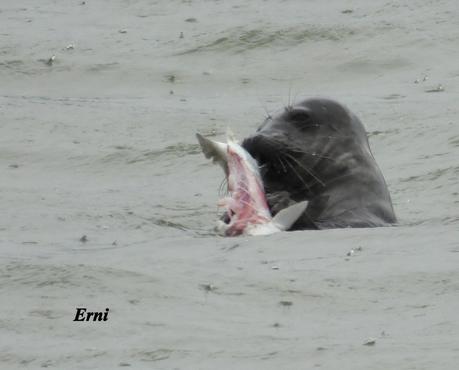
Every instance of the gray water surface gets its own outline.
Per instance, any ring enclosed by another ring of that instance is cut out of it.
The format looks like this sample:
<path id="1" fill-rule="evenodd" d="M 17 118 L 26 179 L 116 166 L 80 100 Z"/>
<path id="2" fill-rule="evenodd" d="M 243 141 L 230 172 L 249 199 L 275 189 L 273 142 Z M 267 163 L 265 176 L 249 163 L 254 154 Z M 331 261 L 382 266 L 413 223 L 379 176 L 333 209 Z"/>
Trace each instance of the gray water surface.
<path id="1" fill-rule="evenodd" d="M 0 5 L 0 292 L 0 361 L 2 368 L 110 369 L 121 367 L 153 369 L 453 369 L 459 361 L 458 291 L 459 235 L 459 163 L 459 10 L 456 1 L 258 1 L 95 1 L 3 1 Z M 196 131 L 222 139 L 228 126 L 239 138 L 252 134 L 265 115 L 293 102 L 312 96 L 327 96 L 344 103 L 361 118 L 369 134 L 371 147 L 388 183 L 400 225 L 392 228 L 293 232 L 253 238 L 220 238 L 213 231 L 223 173 L 204 158 L 195 139 Z M 108 322 L 73 323 L 76 307 L 111 311 Z M 373 345 L 363 345 L 370 338 L 377 340 Z"/>

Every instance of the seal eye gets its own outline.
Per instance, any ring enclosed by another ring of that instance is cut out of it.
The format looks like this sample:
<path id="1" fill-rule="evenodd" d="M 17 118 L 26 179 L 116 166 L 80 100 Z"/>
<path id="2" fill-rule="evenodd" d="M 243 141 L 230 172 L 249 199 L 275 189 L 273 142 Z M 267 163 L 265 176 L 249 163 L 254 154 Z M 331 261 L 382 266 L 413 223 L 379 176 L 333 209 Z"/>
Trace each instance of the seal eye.
<path id="1" fill-rule="evenodd" d="M 288 114 L 288 119 L 292 122 L 299 126 L 300 128 L 304 128 L 313 127 L 314 125 L 310 115 L 308 111 L 301 109 L 292 109 Z"/>

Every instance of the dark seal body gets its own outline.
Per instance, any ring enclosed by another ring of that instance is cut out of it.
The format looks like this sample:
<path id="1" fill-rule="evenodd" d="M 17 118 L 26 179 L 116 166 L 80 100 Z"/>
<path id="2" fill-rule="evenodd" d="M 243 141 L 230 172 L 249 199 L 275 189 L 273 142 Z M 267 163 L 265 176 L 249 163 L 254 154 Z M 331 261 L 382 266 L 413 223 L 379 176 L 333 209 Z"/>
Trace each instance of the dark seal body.
<path id="1" fill-rule="evenodd" d="M 385 180 L 371 152 L 366 132 L 361 122 L 355 115 L 342 105 L 329 99 L 315 98 L 300 102 L 265 120 L 254 135 L 244 140 L 242 145 L 259 163 L 269 205 L 273 214 L 295 202 L 309 200 L 308 206 L 304 213 L 290 230 L 388 226 L 395 223 L 396 219 Z"/>

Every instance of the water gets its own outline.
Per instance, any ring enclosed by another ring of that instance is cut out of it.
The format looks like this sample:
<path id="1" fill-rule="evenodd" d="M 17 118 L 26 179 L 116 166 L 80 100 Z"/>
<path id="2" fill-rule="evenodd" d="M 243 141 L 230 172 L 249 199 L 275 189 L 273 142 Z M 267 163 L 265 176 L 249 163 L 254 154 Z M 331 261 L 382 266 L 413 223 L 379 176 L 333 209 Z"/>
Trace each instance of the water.
<path id="1" fill-rule="evenodd" d="M 250 1 L 101 1 L 43 2 L 3 0 L 0 10 L 0 207 L 1 272 L 0 359 L 4 368 L 111 368 L 128 366 L 151 369 L 198 368 L 278 369 L 282 368 L 425 369 L 454 367 L 458 360 L 457 298 L 459 137 L 458 115 L 459 75 L 459 11 L 455 1 L 403 3 L 386 1 Z M 203 157 L 194 136 L 197 131 L 221 140 L 228 126 L 241 138 L 252 133 L 265 115 L 299 99 L 318 95 L 336 98 L 357 114 L 367 128 L 373 152 L 388 182 L 400 226 L 393 228 L 284 233 L 264 238 L 220 238 L 212 229 L 217 215 L 216 202 L 223 174 Z M 108 323 L 73 323 L 76 306 L 101 311 L 111 308 Z M 377 338 L 374 348 L 362 345 L 368 337 Z M 442 84 L 443 91 L 427 93 Z M 46 63 L 55 54 L 52 66 Z"/>

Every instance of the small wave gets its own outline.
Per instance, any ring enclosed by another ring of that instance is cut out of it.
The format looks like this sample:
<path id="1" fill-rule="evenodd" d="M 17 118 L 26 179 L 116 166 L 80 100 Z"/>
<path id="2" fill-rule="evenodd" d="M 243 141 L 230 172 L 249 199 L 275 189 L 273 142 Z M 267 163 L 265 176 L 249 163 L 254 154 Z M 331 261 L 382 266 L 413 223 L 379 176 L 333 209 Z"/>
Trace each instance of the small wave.
<path id="1" fill-rule="evenodd" d="M 9 69 L 15 70 L 21 67 L 24 63 L 23 61 L 19 60 L 10 60 L 8 61 L 0 62 L 0 67 L 4 68 Z"/>
<path id="2" fill-rule="evenodd" d="M 14 73 L 26 75 L 32 75 L 37 73 L 41 73 L 41 71 L 49 71 L 49 67 L 47 70 L 44 65 L 36 64 L 30 65 L 21 60 L 8 60 L 0 62 L 0 71 L 5 70 L 9 73 Z"/>
<path id="3" fill-rule="evenodd" d="M 350 73 L 367 74 L 371 74 L 375 73 L 379 71 L 385 71 L 401 69 L 409 67 L 412 63 L 406 59 L 398 57 L 396 58 L 391 58 L 380 60 L 376 60 L 358 57 L 353 60 L 337 65 L 337 69 L 343 72 Z M 397 94 L 386 95 L 380 98 L 390 101 L 394 100 L 396 101 L 405 98 L 405 96 Z"/>
<path id="4" fill-rule="evenodd" d="M 180 158 L 188 155 L 197 154 L 201 152 L 199 145 L 198 144 L 176 143 L 178 144 L 171 145 L 159 150 L 154 150 L 145 152 L 139 156 L 127 162 L 130 163 L 128 164 L 145 161 L 154 160 L 162 156 L 167 155 Z"/>
<path id="5" fill-rule="evenodd" d="M 459 136 L 456 136 L 452 138 L 449 141 L 449 142 L 452 146 L 459 147 Z"/>
<path id="6" fill-rule="evenodd" d="M 400 182 L 422 181 L 433 181 L 445 176 L 452 175 L 454 176 L 454 180 L 459 174 L 459 166 L 451 166 L 453 167 L 442 168 L 434 170 L 424 174 L 412 176 L 400 179 Z"/>
<path id="7" fill-rule="evenodd" d="M 50 289 L 54 290 L 81 287 L 82 282 L 89 285 L 101 283 L 107 277 L 112 277 L 131 278 L 135 279 L 144 278 L 152 279 L 140 273 L 128 270 L 118 269 L 107 267 L 102 267 L 83 265 L 53 265 L 45 264 L 41 265 L 18 262 L 14 262 L 3 266 L 0 270 L 0 278 L 5 282 L 13 286 L 28 286 L 43 289 Z"/>
<path id="8" fill-rule="evenodd" d="M 94 64 L 88 67 L 87 66 L 87 71 L 92 72 L 101 72 L 109 70 L 111 70 L 116 67 L 120 65 L 119 64 L 118 62 L 113 62 L 109 63 L 102 63 Z"/>
<path id="9" fill-rule="evenodd" d="M 119 162 L 121 161 L 130 164 L 141 163 L 139 162 L 155 161 L 166 156 L 177 158 L 185 157 L 185 156 L 202 153 L 198 144 L 177 143 L 161 149 L 150 150 L 141 152 L 140 154 L 130 147 L 122 146 L 115 146 L 116 151 L 105 155 L 101 160 L 102 162 L 107 163 Z"/>
<path id="10" fill-rule="evenodd" d="M 376 136 L 394 135 L 398 135 L 400 133 L 400 129 L 390 129 L 388 130 L 379 130 L 371 131 L 367 132 L 367 136 L 370 138 Z"/>
<path id="11" fill-rule="evenodd" d="M 236 53 L 241 53 L 253 49 L 265 47 L 280 46 L 294 46 L 305 42 L 314 41 L 338 41 L 353 35 L 356 32 L 352 29 L 344 27 L 333 27 L 311 26 L 304 29 L 293 28 L 271 31 L 267 28 L 245 30 L 240 27 L 227 31 L 222 35 L 211 41 L 206 42 L 193 48 L 183 51 L 176 55 L 181 55 L 212 51 L 232 51 Z"/>
<path id="12" fill-rule="evenodd" d="M 153 217 L 146 220 L 148 220 L 158 226 L 172 228 L 183 231 L 187 231 L 190 229 L 184 225 L 177 222 L 174 222 L 163 218 L 159 218 Z"/>

